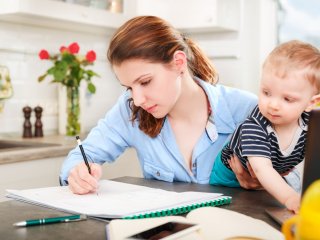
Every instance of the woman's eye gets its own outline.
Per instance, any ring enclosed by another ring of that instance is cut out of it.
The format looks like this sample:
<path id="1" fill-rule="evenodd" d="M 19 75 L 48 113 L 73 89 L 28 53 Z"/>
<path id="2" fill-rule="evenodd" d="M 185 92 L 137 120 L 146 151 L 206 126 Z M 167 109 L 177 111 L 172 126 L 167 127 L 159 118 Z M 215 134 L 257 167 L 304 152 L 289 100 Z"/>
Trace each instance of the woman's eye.
<path id="1" fill-rule="evenodd" d="M 151 80 L 149 80 L 147 81 L 141 82 L 141 85 L 144 86 L 148 85 L 149 84 Z"/>
<path id="2" fill-rule="evenodd" d="M 126 90 L 127 91 L 131 91 L 133 89 L 131 87 L 127 87 Z"/>

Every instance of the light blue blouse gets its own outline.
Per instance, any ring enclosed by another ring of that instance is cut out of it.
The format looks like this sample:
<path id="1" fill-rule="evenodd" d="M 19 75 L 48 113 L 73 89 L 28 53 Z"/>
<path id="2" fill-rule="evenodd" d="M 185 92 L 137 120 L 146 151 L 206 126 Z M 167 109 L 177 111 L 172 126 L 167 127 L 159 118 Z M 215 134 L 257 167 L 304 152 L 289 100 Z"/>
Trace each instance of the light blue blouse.
<path id="1" fill-rule="evenodd" d="M 133 123 L 130 120 L 132 114 L 127 101 L 130 97 L 130 92 L 128 91 L 122 94 L 111 110 L 98 122 L 97 126 L 92 129 L 82 144 L 89 161 L 101 164 L 108 162 L 113 162 L 126 148 L 131 147 L 136 150 L 144 177 L 148 179 L 156 179 L 171 182 L 175 181 L 190 182 L 204 184 L 208 184 L 213 163 L 215 158 L 237 126 L 245 120 L 257 103 L 257 99 L 255 95 L 251 93 L 217 84 L 213 85 L 198 79 L 198 81 L 206 93 L 211 106 L 212 112 L 205 130 L 194 148 L 192 158 L 192 166 L 191 173 L 186 165 L 182 155 L 179 150 L 171 127 L 168 119 L 165 119 L 163 127 L 158 137 L 152 138 L 145 134 L 139 129 L 137 121 Z M 63 164 L 60 177 L 62 184 L 66 185 L 69 172 L 74 166 L 83 161 L 79 148 L 75 147 L 69 154 Z"/>

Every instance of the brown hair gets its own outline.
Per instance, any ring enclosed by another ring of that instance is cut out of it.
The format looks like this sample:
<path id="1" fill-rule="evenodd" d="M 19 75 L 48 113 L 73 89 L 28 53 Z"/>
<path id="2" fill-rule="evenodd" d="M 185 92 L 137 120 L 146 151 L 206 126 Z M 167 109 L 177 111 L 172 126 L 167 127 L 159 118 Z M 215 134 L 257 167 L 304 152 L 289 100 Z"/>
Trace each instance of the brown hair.
<path id="1" fill-rule="evenodd" d="M 107 55 L 108 59 L 112 65 L 119 65 L 123 62 L 130 59 L 141 59 L 156 63 L 168 64 L 172 61 L 174 53 L 178 50 L 182 51 L 187 55 L 188 68 L 192 75 L 210 83 L 215 84 L 218 78 L 217 73 L 210 61 L 200 49 L 192 40 L 185 37 L 175 29 L 167 22 L 160 18 L 153 16 L 140 16 L 131 19 L 121 26 L 116 32 L 112 38 L 109 47 Z M 154 117 L 140 107 L 134 106 L 132 98 L 128 100 L 132 111 L 132 121 L 139 119 L 139 127 L 143 132 L 152 137 L 156 137 L 160 132 L 163 124 L 164 118 L 158 119 Z"/>
<path id="2" fill-rule="evenodd" d="M 299 70 L 303 70 L 304 77 L 312 84 L 316 86 L 318 93 L 320 89 L 320 50 L 310 44 L 306 43 L 297 40 L 293 40 L 281 44 L 274 49 L 269 55 L 265 61 L 263 67 L 264 68 L 268 67 L 269 68 L 276 72 L 279 77 L 284 78 L 291 71 Z"/>

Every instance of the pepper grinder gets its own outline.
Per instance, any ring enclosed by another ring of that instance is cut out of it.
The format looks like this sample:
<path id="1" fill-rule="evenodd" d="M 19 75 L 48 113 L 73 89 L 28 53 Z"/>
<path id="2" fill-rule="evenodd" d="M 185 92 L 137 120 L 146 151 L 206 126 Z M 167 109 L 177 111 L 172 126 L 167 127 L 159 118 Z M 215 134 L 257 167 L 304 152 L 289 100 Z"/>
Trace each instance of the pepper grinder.
<path id="1" fill-rule="evenodd" d="M 30 120 L 32 109 L 31 107 L 27 106 L 26 105 L 23 109 L 24 117 L 25 118 L 23 126 L 23 138 L 32 138 L 32 125 Z"/>
<path id="2" fill-rule="evenodd" d="M 43 125 L 41 119 L 43 108 L 39 106 L 38 106 L 34 108 L 36 119 L 35 124 L 35 128 L 34 137 L 43 137 L 43 128 L 42 130 Z"/>

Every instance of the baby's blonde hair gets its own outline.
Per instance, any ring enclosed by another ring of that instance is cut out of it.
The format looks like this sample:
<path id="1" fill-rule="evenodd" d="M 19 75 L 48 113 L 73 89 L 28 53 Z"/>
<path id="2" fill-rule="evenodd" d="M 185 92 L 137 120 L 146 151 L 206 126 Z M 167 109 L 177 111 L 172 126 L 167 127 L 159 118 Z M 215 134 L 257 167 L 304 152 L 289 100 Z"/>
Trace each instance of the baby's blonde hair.
<path id="1" fill-rule="evenodd" d="M 302 71 L 304 77 L 312 83 L 316 87 L 318 92 L 320 91 L 320 53 L 319 49 L 315 47 L 310 44 L 300 41 L 296 40 L 292 40 L 281 44 L 276 47 L 268 56 L 263 65 L 263 70 L 265 71 L 270 70 L 276 73 L 275 74 L 281 78 L 285 78 L 290 71 Z"/>

